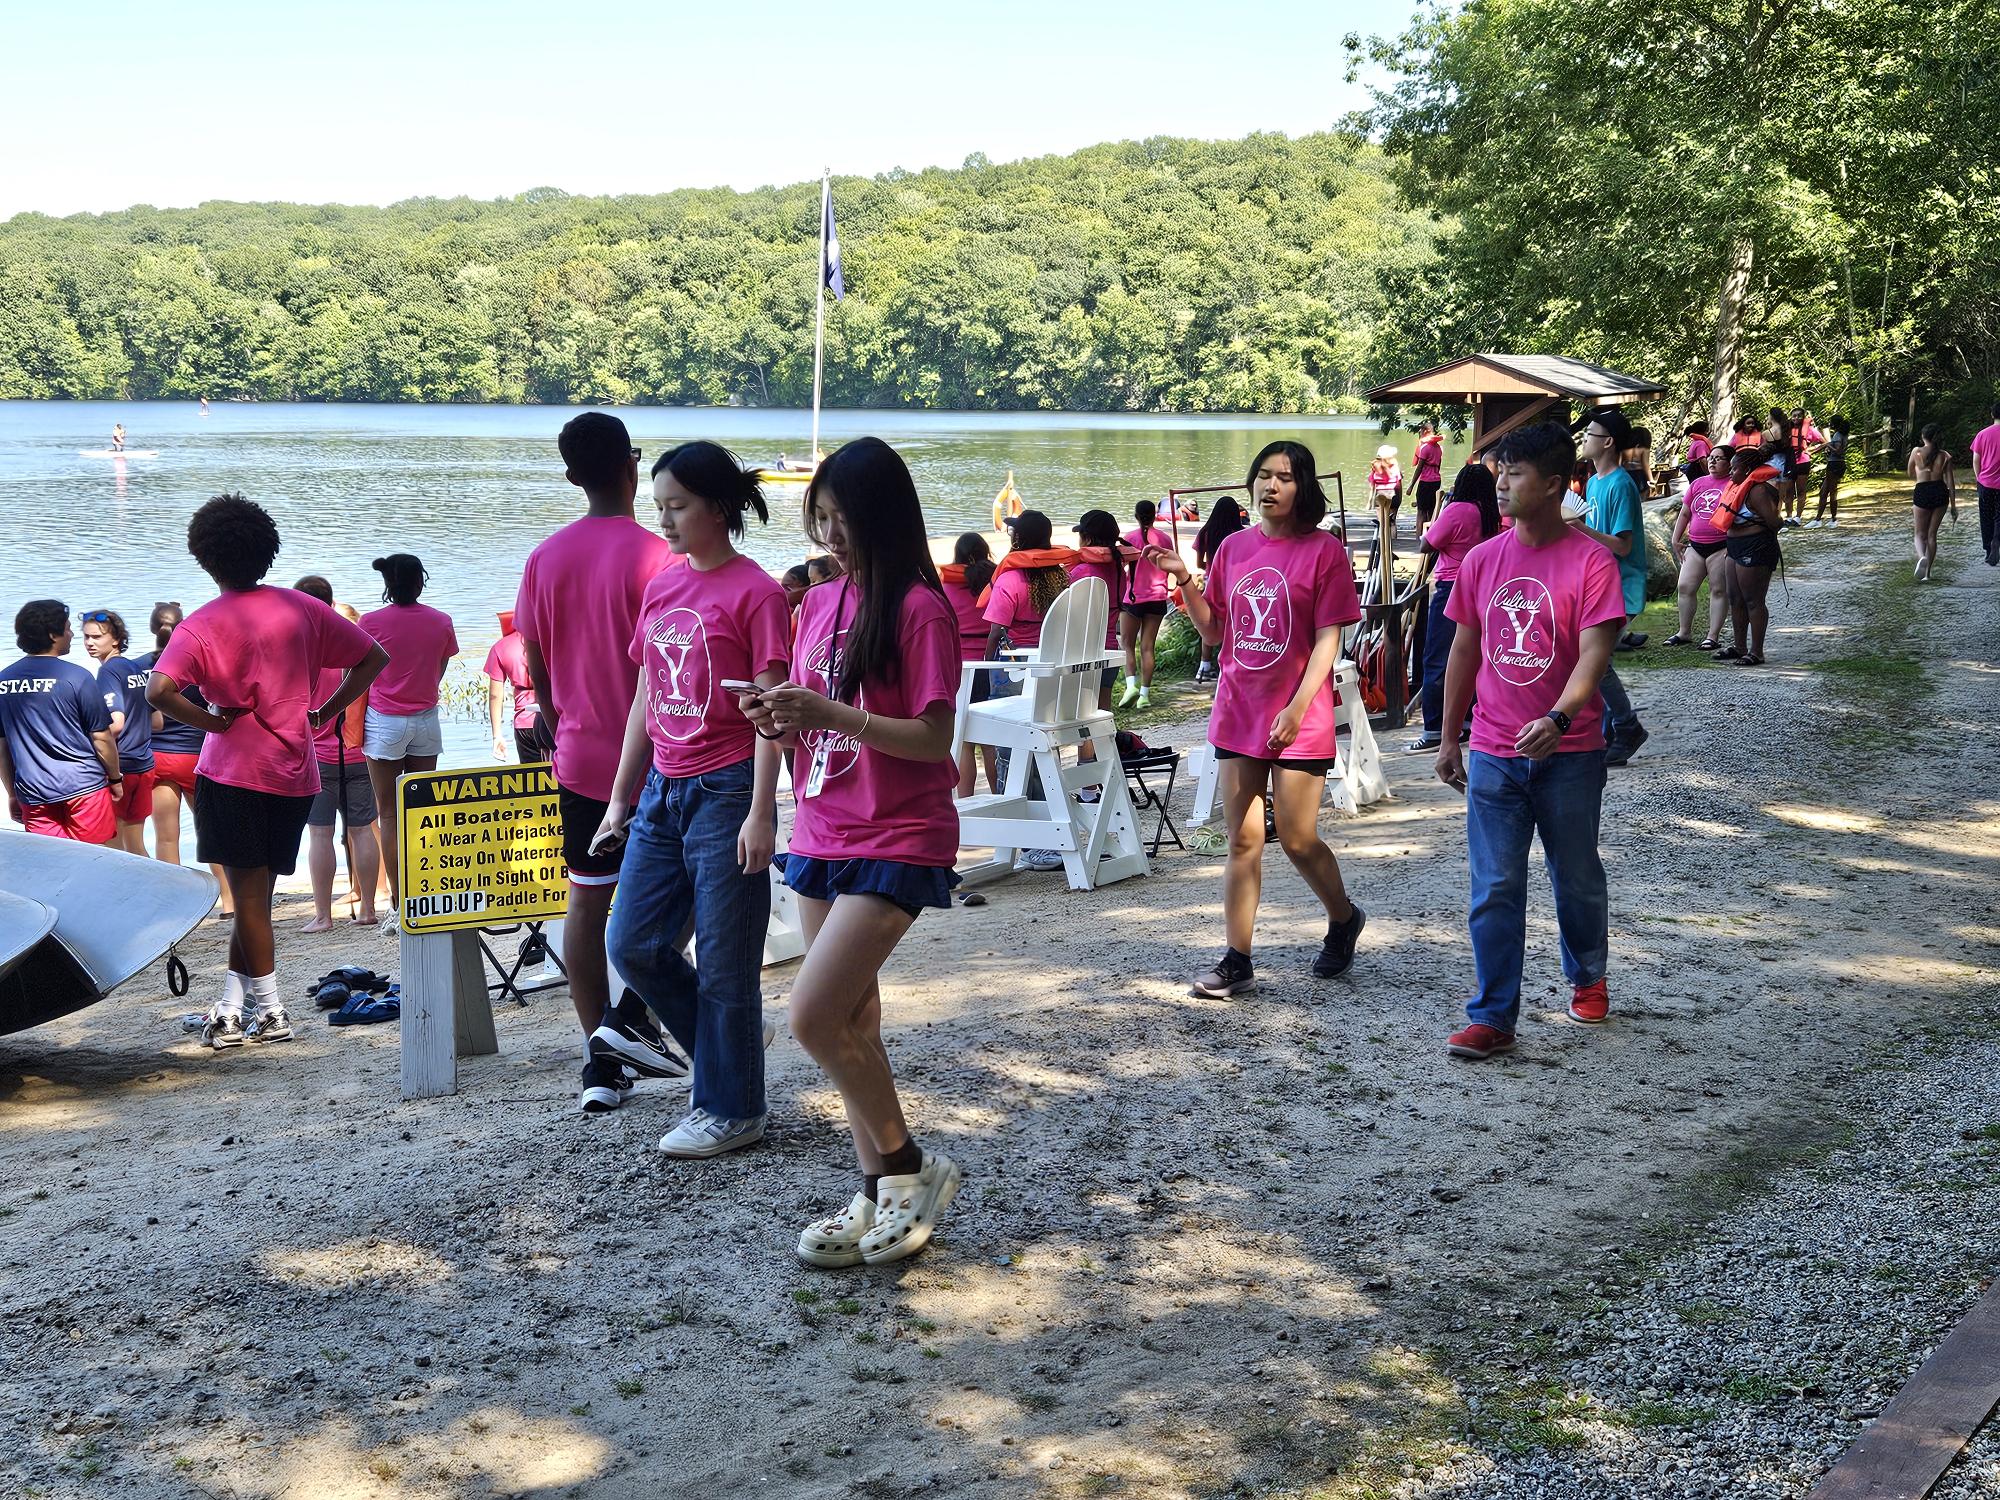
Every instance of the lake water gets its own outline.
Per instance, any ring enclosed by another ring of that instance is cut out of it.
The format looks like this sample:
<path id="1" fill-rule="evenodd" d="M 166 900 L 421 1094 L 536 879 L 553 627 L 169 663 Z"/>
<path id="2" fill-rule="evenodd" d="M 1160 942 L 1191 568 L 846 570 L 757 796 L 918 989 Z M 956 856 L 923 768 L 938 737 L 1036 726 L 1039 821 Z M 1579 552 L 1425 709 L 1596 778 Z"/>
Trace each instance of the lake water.
<path id="1" fill-rule="evenodd" d="M 563 481 L 555 434 L 576 409 L 549 407 L 215 403 L 205 415 L 193 403 L 0 403 L 0 497 L 15 540 L 0 559 L 0 606 L 7 616 L 28 597 L 59 597 L 74 610 L 115 608 L 140 636 L 154 602 L 174 598 L 190 610 L 214 593 L 184 548 L 187 517 L 214 492 L 239 489 L 271 510 L 285 541 L 272 581 L 285 582 L 312 571 L 329 577 L 339 597 L 366 611 L 380 600 L 371 558 L 396 550 L 420 555 L 432 575 L 425 600 L 453 615 L 472 671 L 497 634 L 496 610 L 511 607 L 526 555 L 540 540 L 581 513 L 581 494 Z M 1407 472 L 1415 437 L 1351 418 L 831 411 L 822 415 L 822 448 L 868 433 L 892 442 L 911 464 L 933 535 L 991 527 L 991 501 L 1010 470 L 1028 506 L 1048 512 L 1060 538 L 1083 510 L 1103 507 L 1126 519 L 1139 499 L 1158 499 L 1168 487 L 1239 482 L 1257 448 L 1274 437 L 1295 436 L 1313 450 L 1322 470 L 1344 472 L 1349 500 L 1366 505 L 1361 478 L 1377 445 L 1394 441 Z M 619 410 L 649 464 L 666 446 L 700 436 L 728 444 L 748 463 L 810 452 L 810 413 L 792 410 L 635 408 Z M 802 485 L 771 485 L 772 524 L 752 528 L 744 549 L 778 572 L 808 555 L 800 520 Z M 485 760 L 483 716 L 447 725 L 447 764 Z M 81 450 L 103 449 L 120 421 L 132 448 L 157 450 L 157 457 L 81 457 Z M 1463 459 L 1464 443 L 1447 443 L 1447 476 Z M 643 491 L 638 515 L 651 519 Z"/>

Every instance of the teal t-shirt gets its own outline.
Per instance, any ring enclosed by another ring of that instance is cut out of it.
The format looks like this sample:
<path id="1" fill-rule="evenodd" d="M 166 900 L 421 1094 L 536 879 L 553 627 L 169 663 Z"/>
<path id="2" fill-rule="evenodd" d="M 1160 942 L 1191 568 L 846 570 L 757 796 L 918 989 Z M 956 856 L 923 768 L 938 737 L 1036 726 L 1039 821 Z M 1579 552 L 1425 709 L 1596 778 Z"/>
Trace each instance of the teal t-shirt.
<path id="1" fill-rule="evenodd" d="M 1624 604 L 1628 617 L 1638 615 L 1644 607 L 1647 576 L 1646 538 L 1639 490 L 1630 473 L 1621 467 L 1606 474 L 1590 476 L 1586 486 L 1586 524 L 1610 536 L 1633 532 L 1633 545 L 1626 555 L 1618 559 Z"/>

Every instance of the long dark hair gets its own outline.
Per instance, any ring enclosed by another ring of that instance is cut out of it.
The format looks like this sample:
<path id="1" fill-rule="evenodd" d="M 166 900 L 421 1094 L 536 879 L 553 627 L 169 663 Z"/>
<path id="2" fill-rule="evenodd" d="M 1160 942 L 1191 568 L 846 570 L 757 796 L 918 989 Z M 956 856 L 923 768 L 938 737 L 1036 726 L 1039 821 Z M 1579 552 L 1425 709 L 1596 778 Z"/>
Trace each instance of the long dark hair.
<path id="1" fill-rule="evenodd" d="M 1468 463 L 1455 476 L 1450 497 L 1450 503 L 1468 503 L 1476 505 L 1479 510 L 1482 540 L 1493 537 L 1500 529 L 1500 514 L 1497 504 L 1495 479 L 1493 473 L 1482 463 Z"/>
<path id="2" fill-rule="evenodd" d="M 722 516 L 731 537 L 741 537 L 745 530 L 744 511 L 753 508 L 761 524 L 769 521 L 769 513 L 755 471 L 746 470 L 734 453 L 721 445 L 707 440 L 695 440 L 669 449 L 653 465 L 650 475 L 654 478 L 667 471 L 684 489 L 714 506 Z"/>
<path id="3" fill-rule="evenodd" d="M 990 585 L 995 569 L 990 546 L 982 532 L 968 531 L 960 535 L 954 546 L 954 562 L 964 568 L 965 587 L 976 597 Z"/>
<path id="4" fill-rule="evenodd" d="M 1113 573 L 1110 600 L 1114 612 L 1127 595 L 1128 574 L 1121 550 L 1121 539 L 1117 519 L 1108 511 L 1094 508 L 1081 516 L 1077 529 L 1080 546 L 1106 546 L 1110 549 Z"/>
<path id="5" fill-rule="evenodd" d="M 1140 500 L 1135 505 L 1133 514 L 1138 526 L 1142 533 L 1154 525 L 1158 514 L 1156 504 L 1150 500 Z"/>
<path id="6" fill-rule="evenodd" d="M 853 704 L 864 680 L 896 681 L 901 673 L 898 628 L 905 597 L 912 587 L 927 587 L 942 600 L 943 589 L 928 548 L 927 531 L 914 480 L 902 458 L 880 438 L 864 437 L 844 444 L 822 462 L 807 487 L 803 503 L 806 535 L 816 546 L 826 546 L 816 515 L 817 500 L 826 495 L 842 514 L 849 562 L 840 587 L 859 595 L 832 695 L 839 701 Z"/>
<path id="7" fill-rule="evenodd" d="M 1926 463 L 1933 462 L 1940 446 L 1942 433 L 1941 425 L 1936 423 L 1925 424 L 1921 431 L 1921 446 Z"/>
<path id="8" fill-rule="evenodd" d="M 1292 521 L 1293 532 L 1301 535 L 1318 528 L 1324 520 L 1329 508 L 1327 498 L 1317 476 L 1314 456 L 1304 445 L 1292 440 L 1278 440 L 1264 446 L 1250 464 L 1244 487 L 1254 497 L 1254 482 L 1258 471 L 1268 458 L 1282 454 L 1289 459 L 1298 490 Z"/>
<path id="9" fill-rule="evenodd" d="M 384 576 L 383 598 L 386 602 L 401 606 L 410 606 L 418 600 L 428 579 L 428 573 L 417 556 L 406 553 L 395 553 L 373 560 L 372 567 Z"/>
<path id="10" fill-rule="evenodd" d="M 1225 495 L 1217 501 L 1208 518 L 1198 531 L 1194 540 L 1194 548 L 1197 561 L 1205 567 L 1223 540 L 1248 525 L 1248 517 L 1242 505 L 1231 496 Z"/>
<path id="11" fill-rule="evenodd" d="M 1044 617 L 1057 596 L 1068 586 L 1068 573 L 1058 565 L 1025 570 L 1031 605 L 1038 617 Z M 1052 523 L 1046 513 L 1030 509 L 1020 513 L 1015 519 L 1010 550 L 1033 550 L 1049 548 L 1053 545 Z"/>

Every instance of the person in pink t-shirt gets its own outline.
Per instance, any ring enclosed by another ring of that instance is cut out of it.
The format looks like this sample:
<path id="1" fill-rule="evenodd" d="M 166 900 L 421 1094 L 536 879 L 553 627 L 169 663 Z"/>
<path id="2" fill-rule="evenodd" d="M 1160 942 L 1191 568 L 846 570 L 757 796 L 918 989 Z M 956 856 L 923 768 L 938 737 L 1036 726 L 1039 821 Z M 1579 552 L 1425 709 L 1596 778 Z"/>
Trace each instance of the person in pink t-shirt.
<path id="1" fill-rule="evenodd" d="M 1982 551 L 1985 563 L 1990 566 L 2000 566 L 2000 400 L 1991 406 L 1992 423 L 1973 437 L 1970 448 L 1974 463 L 1974 477 L 1978 508 Z"/>
<path id="2" fill-rule="evenodd" d="M 490 648 L 482 669 L 489 681 L 488 712 L 495 762 L 506 762 L 510 741 L 517 760 L 524 765 L 548 759 L 540 738 L 540 721 L 531 678 L 528 674 L 522 639 L 514 627 L 514 613 L 511 609 L 497 612 L 501 635 Z"/>
<path id="3" fill-rule="evenodd" d="M 1125 684 L 1117 706 L 1150 708 L 1150 688 L 1155 672 L 1157 638 L 1169 607 L 1169 581 L 1165 572 L 1145 559 L 1146 549 L 1156 547 L 1174 549 L 1172 534 L 1156 525 L 1156 509 L 1152 501 L 1142 500 L 1134 506 L 1135 529 L 1125 534 L 1122 540 L 1138 558 L 1130 573 L 1129 584 L 1122 596 L 1114 594 L 1112 602 L 1126 665 Z"/>
<path id="4" fill-rule="evenodd" d="M 1106 651 L 1115 653 L 1119 647 L 1120 622 L 1119 601 L 1129 590 L 1132 569 L 1122 546 L 1116 518 L 1108 511 L 1093 509 L 1083 513 L 1075 529 L 1079 548 L 1104 548 L 1107 555 L 1103 561 L 1085 559 L 1070 566 L 1066 574 L 1071 583 L 1083 578 L 1097 578 L 1106 586 L 1108 604 Z M 1109 710 L 1111 691 L 1117 680 L 1118 670 L 1113 666 L 1105 669 L 1100 678 L 1099 707 Z"/>
<path id="5" fill-rule="evenodd" d="M 1434 427 L 1428 423 L 1419 429 L 1417 446 L 1413 455 L 1413 475 L 1415 487 L 1415 502 L 1420 528 L 1428 526 L 1435 511 L 1442 478 L 1443 449 Z"/>
<path id="6" fill-rule="evenodd" d="M 955 542 L 953 562 L 940 569 L 944 593 L 958 623 L 962 663 L 984 661 L 990 629 L 978 600 L 992 583 L 995 571 L 990 547 L 983 533 L 967 530 Z M 976 790 L 974 747 L 969 744 L 961 748 L 958 797 L 970 797 Z M 968 700 L 973 703 L 985 702 L 994 694 L 993 671 L 982 669 L 974 673 Z M 996 751 L 990 745 L 979 747 L 979 763 L 984 767 L 990 792 L 1000 790 Z"/>
<path id="7" fill-rule="evenodd" d="M 692 1063 L 691 1109 L 658 1145 L 669 1156 L 706 1159 L 760 1141 L 767 1119 L 760 975 L 770 914 L 779 755 L 774 741 L 759 739 L 729 683 L 776 687 L 786 676 L 793 632 L 784 590 L 757 562 L 735 550 L 749 509 L 769 520 L 756 476 L 720 444 L 699 440 L 670 449 L 652 467 L 652 491 L 664 536 L 686 565 L 661 570 L 645 588 L 628 654 L 639 670 L 613 786 L 594 846 L 622 845 L 619 894 L 608 932 L 609 950 L 632 992 L 610 1008 L 590 1041 L 601 1067 L 674 1078 L 690 1071 L 644 1017 L 650 1009 Z M 681 950 L 692 929 L 698 959 L 692 965 Z"/>
<path id="8" fill-rule="evenodd" d="M 567 479 L 585 493 L 588 512 L 537 546 L 526 561 L 514 619 L 546 732 L 551 737 L 570 893 L 562 940 L 571 998 L 584 1033 L 585 1068 L 579 1107 L 590 1113 L 617 1108 L 629 1083 L 623 1070 L 601 1067 L 588 1042 L 602 1021 L 610 999 L 604 937 L 621 861 L 617 848 L 592 850 L 610 795 L 639 671 L 628 653 L 643 593 L 658 571 L 680 563 L 666 540 L 634 519 L 639 457 L 620 418 L 590 410 L 568 421 L 557 440 Z"/>
<path id="9" fill-rule="evenodd" d="M 951 749 L 960 661 L 956 623 L 929 555 L 917 489 L 902 458 L 877 438 L 847 442 L 823 462 L 806 493 L 807 535 L 841 561 L 844 577 L 809 593 L 801 612 L 788 683 L 741 700 L 758 731 L 797 744 L 796 813 L 784 879 L 797 896 L 808 947 L 789 996 L 792 1030 L 841 1093 L 864 1183 L 844 1210 L 805 1226 L 796 1248 L 801 1260 L 823 1268 L 888 1263 L 920 1252 L 960 1186 L 960 1169 L 947 1155 L 922 1149 L 909 1131 L 882 1040 L 880 969 L 924 907 L 948 907 L 958 842 Z"/>
<path id="10" fill-rule="evenodd" d="M 1362 617 L 1350 561 L 1341 539 L 1319 528 L 1328 508 L 1310 450 L 1295 442 L 1279 440 L 1259 451 L 1245 480 L 1259 524 L 1223 539 L 1201 584 L 1195 584 L 1185 561 L 1167 548 L 1151 548 L 1147 558 L 1181 585 L 1184 607 L 1203 640 L 1223 645 L 1208 737 L 1221 761 L 1230 845 L 1224 883 L 1226 951 L 1215 967 L 1192 982 L 1195 995 L 1230 996 L 1255 989 L 1251 939 L 1261 893 L 1267 785 L 1281 847 L 1326 909 L 1328 929 L 1312 968 L 1317 977 L 1332 978 L 1348 971 L 1367 916 L 1347 895 L 1337 859 L 1318 834 L 1318 809 L 1337 751 L 1332 671 L 1339 654 L 1342 630 Z"/>
<path id="11" fill-rule="evenodd" d="M 333 887 L 338 866 L 335 836 L 336 826 L 343 824 L 352 898 L 358 907 L 353 920 L 360 926 L 376 926 L 375 898 L 382 873 L 376 831 L 377 809 L 366 760 L 357 745 L 350 749 L 349 724 L 365 712 L 359 703 L 323 723 L 314 735 L 314 752 L 319 768 L 320 786 L 307 819 L 307 860 L 315 911 L 299 930 L 307 934 L 333 931 Z M 306 575 L 293 584 L 296 590 L 330 606 L 345 619 L 360 624 L 360 616 L 349 606 L 335 602 L 331 583 L 321 575 Z M 337 668 L 322 668 L 315 676 L 313 695 L 318 701 L 330 697 L 343 673 Z"/>
<path id="12" fill-rule="evenodd" d="M 1484 464 L 1468 464 L 1459 470 L 1447 501 L 1421 539 L 1422 557 L 1434 560 L 1421 663 L 1422 734 L 1406 747 L 1413 751 L 1434 750 L 1441 741 L 1444 677 L 1455 627 L 1446 609 L 1463 559 L 1476 544 L 1498 533 L 1500 522 L 1492 473 Z"/>
<path id="13" fill-rule="evenodd" d="M 1734 451 L 1728 444 L 1707 449 L 1704 464 L 1706 472 L 1689 484 L 1683 495 L 1671 543 L 1679 559 L 1678 594 L 1679 624 L 1676 632 L 1664 642 L 1669 646 L 1697 645 L 1691 633 L 1701 587 L 1705 581 L 1709 588 L 1709 620 L 1706 636 L 1698 643 L 1700 649 L 1712 652 L 1721 649 L 1720 632 L 1728 610 L 1729 564 L 1726 533 L 1714 526 L 1712 518 L 1728 486 L 1728 476 Z"/>
<path id="14" fill-rule="evenodd" d="M 1053 565 L 1037 567 L 1002 567 L 992 583 L 983 614 L 991 627 L 986 649 L 986 660 L 999 660 L 1004 641 L 1015 649 L 1032 650 L 1039 645 L 1043 619 L 1056 596 L 1068 586 L 1068 574 L 1063 566 Z M 1048 551 L 1052 546 L 1052 523 L 1044 512 L 1024 509 L 1016 518 L 1009 554 Z"/>
<path id="15" fill-rule="evenodd" d="M 188 524 L 188 550 L 223 591 L 219 598 L 184 617 L 151 670 L 146 697 L 164 716 L 204 731 L 194 803 L 199 859 L 220 866 L 235 903 L 225 986 L 203 1029 L 203 1041 L 216 1050 L 290 1038 L 291 1022 L 277 991 L 271 909 L 275 878 L 295 870 L 300 842 L 319 783 L 314 743 L 317 731 L 363 694 L 387 664 L 387 652 L 364 631 L 308 595 L 262 584 L 281 543 L 269 513 L 239 494 L 226 494 L 201 505 Z M 328 667 L 346 669 L 329 698 L 316 698 L 317 674 Z M 209 707 L 198 706 L 181 689 L 198 686 Z M 246 1000 L 253 1006 L 247 1026 L 243 1018 Z"/>
<path id="16" fill-rule="evenodd" d="M 363 615 L 360 623 L 389 653 L 390 663 L 370 689 L 365 716 L 364 755 L 378 813 L 378 841 L 390 887 L 390 913 L 383 930 L 392 935 L 399 929 L 400 887 L 397 787 L 401 774 L 434 770 L 442 750 L 439 702 L 441 679 L 459 647 L 450 616 L 418 601 L 429 576 L 419 558 L 406 552 L 375 559 L 372 566 L 383 576 L 385 607 Z"/>
<path id="17" fill-rule="evenodd" d="M 1498 501 L 1516 525 L 1475 547 L 1462 562 L 1448 608 L 1458 627 L 1447 671 L 1443 722 L 1455 724 L 1473 710 L 1469 763 L 1455 736 L 1446 738 L 1435 757 L 1438 778 L 1466 795 L 1470 889 L 1469 922 L 1478 991 L 1467 1004 L 1468 1023 L 1446 1043 L 1450 1054 L 1479 1060 L 1513 1047 L 1520 1009 L 1530 844 L 1539 833 L 1554 893 L 1563 967 L 1573 987 L 1568 1013 L 1577 1023 L 1600 1024 L 1607 1017 L 1608 896 L 1598 839 L 1606 756 L 1600 683 L 1626 616 L 1618 559 L 1591 535 L 1567 525 L 1562 516 L 1577 447 L 1564 425 L 1545 423 L 1508 433 L 1495 447 Z"/>

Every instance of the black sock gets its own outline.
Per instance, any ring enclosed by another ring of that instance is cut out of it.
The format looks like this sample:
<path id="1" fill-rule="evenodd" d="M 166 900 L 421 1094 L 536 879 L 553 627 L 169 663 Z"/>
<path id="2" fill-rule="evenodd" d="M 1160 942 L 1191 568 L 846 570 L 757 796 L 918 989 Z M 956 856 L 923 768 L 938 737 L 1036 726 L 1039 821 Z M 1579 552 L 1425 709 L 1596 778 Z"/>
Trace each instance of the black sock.
<path id="1" fill-rule="evenodd" d="M 1244 973 L 1250 973 L 1253 967 L 1250 955 L 1230 947 L 1226 951 L 1223 963 L 1224 968 L 1237 970 Z"/>
<path id="2" fill-rule="evenodd" d="M 871 1203 L 876 1201 L 879 1186 L 880 1176 L 876 1174 L 864 1174 L 864 1194 Z"/>
<path id="3" fill-rule="evenodd" d="M 912 1137 L 898 1150 L 883 1154 L 883 1176 L 899 1176 L 917 1174 L 923 1166 L 923 1152 Z"/>

